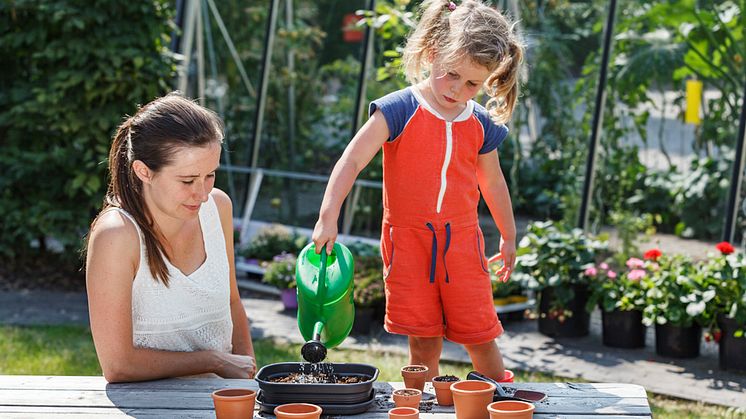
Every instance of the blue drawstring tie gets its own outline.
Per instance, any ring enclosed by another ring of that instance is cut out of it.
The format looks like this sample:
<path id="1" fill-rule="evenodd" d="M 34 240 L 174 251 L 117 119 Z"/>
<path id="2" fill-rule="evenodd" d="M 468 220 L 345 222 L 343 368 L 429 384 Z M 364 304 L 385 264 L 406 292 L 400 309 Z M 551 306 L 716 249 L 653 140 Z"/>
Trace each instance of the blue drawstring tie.
<path id="1" fill-rule="evenodd" d="M 433 236 L 432 241 L 431 257 L 430 278 L 430 284 L 435 282 L 437 256 L 437 236 L 433 225 L 429 222 L 425 224 L 431 232 Z M 451 232 L 450 223 L 446 223 L 445 227 L 446 233 L 446 238 L 443 256 L 443 261 L 446 274 L 445 281 L 447 284 L 449 281 L 449 277 L 446 264 L 446 255 L 450 245 L 451 236 Z"/>

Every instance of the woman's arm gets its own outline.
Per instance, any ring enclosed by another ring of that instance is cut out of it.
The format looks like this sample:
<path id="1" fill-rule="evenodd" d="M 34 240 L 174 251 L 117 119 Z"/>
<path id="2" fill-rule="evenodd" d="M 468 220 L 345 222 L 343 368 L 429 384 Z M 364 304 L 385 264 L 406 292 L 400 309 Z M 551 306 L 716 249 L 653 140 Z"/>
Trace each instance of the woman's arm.
<path id="1" fill-rule="evenodd" d="M 233 325 L 232 345 L 234 354 L 247 355 L 254 359 L 255 357 L 250 331 L 249 320 L 240 298 L 236 278 L 235 264 L 232 204 L 229 196 L 224 192 L 218 189 L 214 188 L 211 194 L 217 205 L 225 238 L 227 255 L 230 269 L 230 306 Z M 254 370 L 249 373 L 250 377 L 253 377 L 256 369 L 254 364 Z"/>
<path id="2" fill-rule="evenodd" d="M 318 252 L 325 243 L 327 251 L 330 255 L 337 236 L 337 224 L 341 206 L 351 189 L 359 173 L 371 160 L 389 137 L 389 129 L 384 117 L 380 110 L 376 110 L 372 116 L 357 133 L 348 145 L 332 171 L 321 206 L 319 217 L 313 232 L 312 238 Z"/>
<path id="3" fill-rule="evenodd" d="M 110 211 L 99 218 L 91 231 L 88 244 L 86 278 L 91 329 L 96 350 L 106 380 L 110 382 L 137 381 L 214 372 L 224 377 L 248 378 L 246 360 L 237 355 L 223 354 L 216 351 L 184 352 L 161 351 L 134 347 L 132 325 L 132 283 L 139 265 L 139 239 L 134 225 L 122 215 L 114 211 Z"/>
<path id="4" fill-rule="evenodd" d="M 516 228 L 513 213 L 511 200 L 508 188 L 500 166 L 497 151 L 479 155 L 477 171 L 479 185 L 482 196 L 483 196 L 501 236 L 500 253 L 490 258 L 489 263 L 501 258 L 504 263 L 503 267 L 497 272 L 497 276 L 504 282 L 508 280 L 514 266 L 516 254 Z"/>

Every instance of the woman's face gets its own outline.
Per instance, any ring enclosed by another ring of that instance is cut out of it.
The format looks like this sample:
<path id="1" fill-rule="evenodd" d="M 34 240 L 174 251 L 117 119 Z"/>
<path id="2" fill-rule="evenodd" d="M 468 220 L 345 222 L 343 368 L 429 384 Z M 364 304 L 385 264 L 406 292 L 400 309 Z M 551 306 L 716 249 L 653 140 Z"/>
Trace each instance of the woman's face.
<path id="1" fill-rule="evenodd" d="M 445 68 L 437 56 L 432 62 L 431 73 L 429 79 L 429 84 L 438 106 L 446 110 L 452 110 L 461 109 L 467 101 L 473 99 L 477 94 L 490 74 L 488 69 L 469 60 L 465 60 L 450 68 Z"/>
<path id="2" fill-rule="evenodd" d="M 206 201 L 214 185 L 216 172 L 220 161 L 221 145 L 215 142 L 203 147 L 187 147 L 179 148 L 174 154 L 171 164 L 162 167 L 160 171 L 151 175 L 148 182 L 144 182 L 144 188 L 146 201 L 151 211 L 163 214 L 173 218 L 187 220 L 197 217 L 201 204 Z"/>

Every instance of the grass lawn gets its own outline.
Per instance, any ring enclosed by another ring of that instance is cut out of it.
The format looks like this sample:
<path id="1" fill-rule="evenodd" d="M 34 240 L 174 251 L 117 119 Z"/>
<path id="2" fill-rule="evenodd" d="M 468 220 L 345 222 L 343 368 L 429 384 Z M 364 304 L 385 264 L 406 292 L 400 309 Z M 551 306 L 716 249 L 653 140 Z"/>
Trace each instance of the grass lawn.
<path id="1" fill-rule="evenodd" d="M 0 375 L 101 375 L 89 329 L 77 326 L 44 326 L 24 327 L 0 326 Z M 688 401 L 648 393 L 654 416 L 659 419 L 712 418 L 746 418 L 746 413 L 723 407 Z M 374 365 L 380 370 L 379 381 L 401 381 L 399 368 L 407 363 L 406 357 L 398 354 L 365 352 L 335 349 L 328 352 L 328 362 L 354 362 Z M 300 345 L 290 345 L 265 339 L 254 342 L 259 366 L 280 362 L 300 361 Z M 515 381 L 524 382 L 562 382 L 568 379 L 536 372 L 513 371 L 516 373 Z M 471 369 L 471 365 L 459 363 L 441 363 L 441 373 L 454 375 L 464 378 Z"/>

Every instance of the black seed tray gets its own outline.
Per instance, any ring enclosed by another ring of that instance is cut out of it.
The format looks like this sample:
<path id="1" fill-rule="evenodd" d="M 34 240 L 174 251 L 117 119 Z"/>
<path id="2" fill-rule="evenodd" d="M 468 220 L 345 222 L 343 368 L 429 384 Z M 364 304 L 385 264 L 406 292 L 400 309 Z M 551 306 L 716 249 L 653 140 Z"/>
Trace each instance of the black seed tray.
<path id="1" fill-rule="evenodd" d="M 342 404 L 351 400 L 365 400 L 370 394 L 373 388 L 373 384 L 378 377 L 379 371 L 376 367 L 366 364 L 346 363 L 332 363 L 334 374 L 341 376 L 364 376 L 369 378 L 365 381 L 352 384 L 310 383 L 293 383 L 271 382 L 273 378 L 299 372 L 301 371 L 301 364 L 296 362 L 288 362 L 286 363 L 277 363 L 264 366 L 258 372 L 255 379 L 268 400 L 279 400 L 283 402 L 288 402 L 285 397 L 289 400 L 296 396 L 305 397 L 315 395 L 320 403 Z"/>
<path id="2" fill-rule="evenodd" d="M 347 404 L 322 403 L 318 402 L 312 403 L 322 407 L 322 415 L 352 415 L 362 413 L 367 411 L 375 401 L 375 391 L 372 390 L 369 399 L 361 403 Z M 274 414 L 274 409 L 281 404 L 294 402 L 296 401 L 287 401 L 278 404 L 268 403 L 264 401 L 264 392 L 260 390 L 257 394 L 256 400 L 259 407 L 260 412 L 270 414 Z"/>

